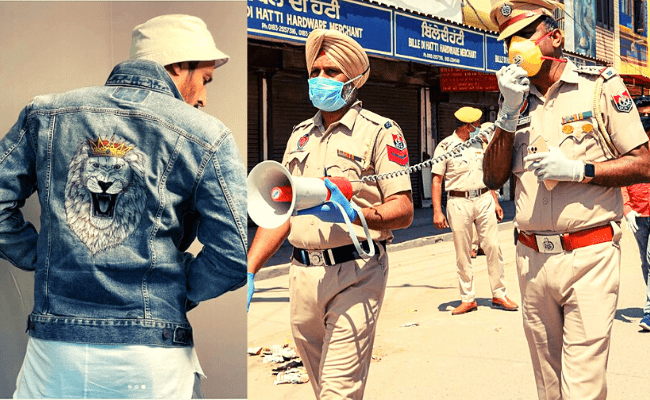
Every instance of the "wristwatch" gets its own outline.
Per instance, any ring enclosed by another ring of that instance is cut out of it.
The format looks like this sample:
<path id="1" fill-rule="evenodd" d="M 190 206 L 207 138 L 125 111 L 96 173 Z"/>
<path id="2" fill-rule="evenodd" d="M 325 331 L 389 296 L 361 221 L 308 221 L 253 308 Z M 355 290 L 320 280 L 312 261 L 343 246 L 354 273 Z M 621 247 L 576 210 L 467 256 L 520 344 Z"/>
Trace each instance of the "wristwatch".
<path id="1" fill-rule="evenodd" d="M 581 183 L 589 183 L 595 176 L 595 169 L 594 164 L 589 163 L 585 163 L 584 168 L 584 178 Z"/>

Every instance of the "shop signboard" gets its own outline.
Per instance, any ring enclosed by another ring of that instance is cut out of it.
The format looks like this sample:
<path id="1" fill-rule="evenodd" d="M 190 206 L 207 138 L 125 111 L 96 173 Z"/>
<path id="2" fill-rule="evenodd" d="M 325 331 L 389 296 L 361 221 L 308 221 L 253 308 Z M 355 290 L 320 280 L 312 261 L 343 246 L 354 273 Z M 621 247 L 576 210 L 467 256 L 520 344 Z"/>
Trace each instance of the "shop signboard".
<path id="1" fill-rule="evenodd" d="M 450 68 L 440 68 L 440 85 L 442 91 L 450 91 L 454 92 L 463 91 L 488 91 L 497 92 L 499 89 L 495 73 L 487 73 L 462 69 Z"/>
<path id="2" fill-rule="evenodd" d="M 394 15 L 395 37 L 395 57 L 398 58 L 452 67 L 461 66 L 468 69 L 485 70 L 485 57 L 484 34 L 448 24 L 395 11 Z"/>
<path id="3" fill-rule="evenodd" d="M 369 4 L 345 0 L 249 0 L 247 9 L 248 31 L 251 35 L 304 43 L 310 32 L 315 29 L 336 29 L 355 39 L 368 53 L 389 56 L 393 55 L 392 42 L 392 11 L 382 7 Z"/>
<path id="4" fill-rule="evenodd" d="M 486 70 L 489 72 L 495 72 L 509 64 L 508 52 L 504 41 L 498 41 L 496 35 L 485 34 L 486 55 Z"/>
<path id="5" fill-rule="evenodd" d="M 645 2 L 633 2 L 622 1 L 619 5 L 620 56 L 622 61 L 636 66 L 647 67 L 648 56 L 647 23 Z"/>

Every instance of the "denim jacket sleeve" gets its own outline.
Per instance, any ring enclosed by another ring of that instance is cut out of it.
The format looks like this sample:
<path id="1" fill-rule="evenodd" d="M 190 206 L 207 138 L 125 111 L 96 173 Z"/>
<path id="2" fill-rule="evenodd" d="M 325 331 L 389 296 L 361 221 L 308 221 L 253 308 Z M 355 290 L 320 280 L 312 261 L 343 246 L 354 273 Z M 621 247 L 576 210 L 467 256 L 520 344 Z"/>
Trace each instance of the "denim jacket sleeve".
<path id="1" fill-rule="evenodd" d="M 28 105 L 21 113 L 17 122 L 11 129 L 0 141 L 0 257 L 7 260 L 17 267 L 26 270 L 34 270 L 36 265 L 38 232 L 32 224 L 25 221 L 20 208 L 25 204 L 25 200 L 36 191 L 36 155 L 34 145 L 28 129 L 28 122 L 27 117 L 30 109 Z"/>
<path id="2" fill-rule="evenodd" d="M 247 220 L 246 175 L 244 166 L 232 135 L 229 130 L 216 145 L 216 150 L 206 168 L 196 194 L 196 207 L 201 216 L 198 231 L 198 239 L 203 245 L 202 251 L 191 261 L 188 271 L 188 301 L 197 302 L 216 297 L 228 291 L 234 290 L 244 285 L 246 281 L 247 261 L 247 233 L 246 226 Z"/>

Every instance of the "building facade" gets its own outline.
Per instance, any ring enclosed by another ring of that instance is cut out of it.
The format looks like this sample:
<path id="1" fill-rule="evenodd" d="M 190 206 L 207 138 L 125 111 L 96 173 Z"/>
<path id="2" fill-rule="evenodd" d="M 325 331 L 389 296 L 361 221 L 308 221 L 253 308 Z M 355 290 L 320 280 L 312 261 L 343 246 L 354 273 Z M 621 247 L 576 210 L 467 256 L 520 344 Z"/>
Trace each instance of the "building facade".
<path id="1" fill-rule="evenodd" d="M 357 40 L 366 50 L 370 58 L 371 72 L 369 80 L 358 93 L 364 107 L 396 121 L 403 130 L 408 146 L 411 165 L 430 159 L 437 143 L 454 132 L 456 122 L 452 114 L 459 108 L 468 105 L 482 109 L 485 121 L 495 121 L 498 108 L 498 89 L 495 72 L 508 63 L 507 48 L 497 40 L 497 28 L 489 20 L 490 0 L 449 0 L 445 2 L 386 0 L 248 0 L 248 160 L 249 170 L 261 161 L 269 159 L 280 161 L 293 126 L 314 115 L 316 111 L 309 100 L 304 51 L 304 43 L 310 31 L 317 28 L 338 29 Z M 565 54 L 578 65 L 614 66 L 621 71 L 633 94 L 647 93 L 646 84 L 650 83 L 647 67 L 647 0 L 567 0 L 557 16 L 566 35 Z M 411 174 L 415 207 L 431 206 L 431 179 L 430 168 Z M 507 184 L 500 190 L 500 197 L 508 201 L 513 197 Z"/>

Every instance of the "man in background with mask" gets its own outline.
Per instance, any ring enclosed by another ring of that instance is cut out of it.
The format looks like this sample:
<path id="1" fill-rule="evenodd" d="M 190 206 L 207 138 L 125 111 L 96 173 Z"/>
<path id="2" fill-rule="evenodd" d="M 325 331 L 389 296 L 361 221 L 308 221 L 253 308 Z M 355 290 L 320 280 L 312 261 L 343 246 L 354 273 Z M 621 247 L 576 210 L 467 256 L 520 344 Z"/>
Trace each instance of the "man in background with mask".
<path id="1" fill-rule="evenodd" d="M 308 177 L 341 176 L 351 180 L 354 195 L 349 203 L 335 185 L 325 181 L 333 199 L 343 207 L 359 240 L 367 239 L 357 214 L 364 214 L 376 254 L 369 258 L 361 258 L 356 250 L 338 207 L 328 203 L 300 213 L 278 228 L 273 230 L 258 228 L 248 254 L 249 294 L 253 292 L 253 276 L 275 252 L 287 237 L 294 247 L 290 275 L 290 316 L 293 336 L 310 378 L 316 397 L 320 399 L 362 399 L 368 375 L 377 321 L 387 283 L 388 263 L 386 244 L 393 238 L 391 230 L 409 227 L 414 217 L 409 174 L 370 183 L 361 181 L 361 177 L 401 170 L 408 166 L 408 155 L 403 134 L 395 122 L 366 110 L 356 98 L 357 91 L 368 79 L 370 67 L 366 52 L 356 41 L 335 30 L 313 30 L 306 41 L 306 56 L 310 99 L 318 111 L 314 117 L 297 125 L 289 139 L 282 163 L 294 176 Z"/>
<path id="2" fill-rule="evenodd" d="M 432 175 L 433 223 L 439 229 L 451 227 L 457 259 L 457 272 L 462 303 L 451 312 L 453 316 L 477 310 L 471 261 L 473 227 L 475 223 L 480 246 L 485 251 L 493 305 L 509 311 L 518 310 L 518 305 L 507 297 L 504 279 L 504 266 L 502 254 L 498 241 L 498 233 L 497 222 L 503 219 L 503 210 L 499 204 L 496 193 L 488 189 L 483 182 L 482 163 L 485 142 L 482 141 L 456 152 L 452 156 L 432 166 Z M 455 147 L 476 136 L 480 130 L 481 110 L 471 107 L 462 107 L 454 113 L 459 125 L 453 134 L 441 141 L 434 152 L 434 157 L 439 157 Z M 447 219 L 443 213 L 441 203 L 443 178 L 447 195 Z"/>
<path id="3" fill-rule="evenodd" d="M 637 110 L 622 80 L 612 68 L 596 67 L 577 67 L 562 56 L 564 36 L 553 16 L 553 10 L 563 5 L 550 0 L 509 1 L 493 0 L 490 19 L 499 26 L 499 40 L 506 40 L 512 64 L 496 72 L 502 99 L 496 123 L 497 128 L 484 156 L 484 181 L 490 189 L 498 189 L 514 173 L 516 180 L 515 203 L 516 257 L 522 300 L 523 325 L 528 342 L 540 399 L 605 399 L 607 395 L 606 373 L 611 331 L 616 309 L 619 283 L 621 220 L 624 213 L 620 186 L 650 181 L 650 153 Z"/>
<path id="4" fill-rule="evenodd" d="M 230 58 L 218 49 L 203 20 L 189 15 L 162 15 L 133 28 L 130 59 L 116 65 L 104 85 L 37 97 L 23 109 L 17 122 L 0 142 L 0 256 L 23 270 L 34 271 L 34 308 L 27 321 L 29 336 L 25 357 L 17 379 L 15 398 L 201 398 L 200 367 L 187 314 L 197 304 L 245 285 L 247 247 L 245 170 L 231 131 L 218 119 L 198 109 L 207 103 L 206 87 L 217 69 Z M 20 209 L 35 190 L 41 203 L 41 232 L 24 220 Z M 185 251 L 197 237 L 204 247 L 196 257 Z"/>
<path id="5" fill-rule="evenodd" d="M 650 184 L 644 183 L 638 184 L 622 188 L 622 192 L 624 201 L 624 212 L 627 225 L 630 230 L 634 235 L 638 245 L 641 261 L 642 276 L 646 287 L 646 300 L 644 308 L 644 315 L 638 324 L 646 331 L 650 331 L 650 255 L 648 246 L 650 233 Z M 650 136 L 650 97 L 646 96 L 641 96 L 635 100 L 635 104 L 639 112 L 645 133 Z"/>

